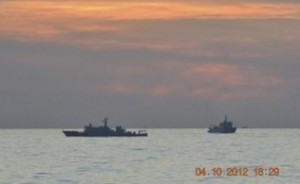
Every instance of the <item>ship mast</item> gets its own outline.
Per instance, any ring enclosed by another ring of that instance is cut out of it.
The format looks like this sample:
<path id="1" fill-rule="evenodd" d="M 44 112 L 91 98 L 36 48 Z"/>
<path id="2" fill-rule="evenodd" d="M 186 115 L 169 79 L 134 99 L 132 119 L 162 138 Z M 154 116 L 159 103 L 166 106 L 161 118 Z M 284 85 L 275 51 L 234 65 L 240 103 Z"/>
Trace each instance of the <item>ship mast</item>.
<path id="1" fill-rule="evenodd" d="M 100 120 L 104 123 L 104 127 L 107 127 L 108 117 L 107 115 L 103 120 Z"/>

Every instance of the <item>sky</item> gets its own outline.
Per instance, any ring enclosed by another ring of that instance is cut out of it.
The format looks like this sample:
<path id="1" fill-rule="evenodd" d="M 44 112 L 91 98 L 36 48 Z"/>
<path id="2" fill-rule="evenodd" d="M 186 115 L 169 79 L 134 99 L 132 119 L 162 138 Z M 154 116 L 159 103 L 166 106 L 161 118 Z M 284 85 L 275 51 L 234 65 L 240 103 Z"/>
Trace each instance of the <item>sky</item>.
<path id="1" fill-rule="evenodd" d="M 245 126 L 252 128 L 300 128 L 300 122 L 300 51 L 300 2 L 293 0 L 213 0 L 209 1 L 199 0 L 104 0 L 100 1 L 94 0 L 0 0 L 0 128 L 79 128 L 90 122 L 98 122 L 108 114 L 111 126 L 121 125 L 131 128 L 204 128 L 223 120 L 225 113 L 238 127 Z"/>

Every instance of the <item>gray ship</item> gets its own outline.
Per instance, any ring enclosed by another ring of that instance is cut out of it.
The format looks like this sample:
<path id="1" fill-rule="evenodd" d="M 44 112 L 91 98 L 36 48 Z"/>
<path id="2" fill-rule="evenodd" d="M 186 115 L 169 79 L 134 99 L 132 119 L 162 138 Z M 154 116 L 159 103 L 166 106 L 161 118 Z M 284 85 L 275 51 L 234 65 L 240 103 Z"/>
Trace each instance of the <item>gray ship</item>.
<path id="1" fill-rule="evenodd" d="M 148 135 L 145 130 L 140 130 L 136 132 L 134 131 L 128 131 L 124 128 L 121 126 L 116 126 L 116 128 L 114 129 L 110 128 L 107 124 L 108 124 L 108 116 L 101 121 L 104 123 L 104 126 L 94 126 L 91 124 L 90 124 L 87 126 L 85 126 L 83 131 L 79 131 L 63 130 L 64 135 L 68 137 L 143 137 L 148 136 Z"/>
<path id="2" fill-rule="evenodd" d="M 208 133 L 235 133 L 236 129 L 236 127 L 233 127 L 233 123 L 231 121 L 227 121 L 227 117 L 225 114 L 225 120 L 218 125 L 214 125 L 210 127 L 209 128 Z"/>

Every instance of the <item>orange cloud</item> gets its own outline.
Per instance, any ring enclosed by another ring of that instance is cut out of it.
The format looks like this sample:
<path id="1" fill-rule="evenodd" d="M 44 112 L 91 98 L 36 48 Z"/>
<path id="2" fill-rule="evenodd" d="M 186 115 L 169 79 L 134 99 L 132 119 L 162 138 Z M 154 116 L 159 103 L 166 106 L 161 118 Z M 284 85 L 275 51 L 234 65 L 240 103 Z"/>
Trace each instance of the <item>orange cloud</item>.
<path id="1" fill-rule="evenodd" d="M 242 76 L 243 76 L 239 68 L 233 65 L 223 64 L 218 63 L 216 64 L 211 64 L 207 63 L 209 64 L 202 64 L 193 67 L 187 71 L 186 72 L 187 75 L 197 76 L 201 76 L 202 80 L 202 81 L 209 80 L 209 82 L 213 82 L 211 81 L 217 82 L 221 81 L 224 85 L 232 86 L 236 85 L 240 85 L 242 82 Z"/>
<path id="2" fill-rule="evenodd" d="M 226 64 L 218 63 L 206 63 L 204 64 L 195 64 L 188 66 L 182 76 L 185 81 L 190 81 L 194 87 L 190 91 L 189 93 L 185 92 L 192 98 L 212 99 L 221 100 L 244 99 L 250 99 L 271 98 L 278 95 L 279 91 L 273 90 L 282 84 L 282 80 L 274 75 L 266 74 L 259 70 L 255 70 L 249 67 L 239 67 L 235 65 Z"/>
<path id="3" fill-rule="evenodd" d="M 0 3 L 1 7 L 0 16 L 0 35 L 27 40 L 51 40 L 56 39 L 58 42 L 62 38 L 67 42 L 67 35 L 74 33 L 83 32 L 89 33 L 114 32 L 120 33 L 125 32 L 127 28 L 108 21 L 149 20 L 196 19 L 248 19 L 283 18 L 298 19 L 300 16 L 300 5 L 296 5 L 280 3 L 273 4 L 259 3 L 220 4 L 206 3 L 201 2 L 197 3 L 179 2 L 163 2 L 159 1 L 145 2 L 107 2 L 89 1 L 91 2 L 81 1 L 69 1 L 65 2 L 59 1 L 27 1 L 5 1 Z"/>
<path id="4" fill-rule="evenodd" d="M 111 94 L 123 96 L 131 95 L 135 95 L 153 100 L 167 97 L 174 98 L 185 98 L 195 100 L 202 99 L 219 100 L 254 99 L 270 99 L 279 95 L 280 95 L 280 91 L 277 90 L 283 83 L 279 77 L 271 73 L 267 74 L 258 69 L 254 70 L 252 67 L 238 66 L 229 64 L 217 63 L 188 63 L 172 61 L 165 61 L 163 66 L 159 62 L 155 62 L 146 66 L 142 63 L 132 70 L 127 70 L 122 67 L 124 66 L 115 66 L 114 70 L 120 71 L 117 77 L 115 73 L 107 74 L 110 81 L 107 81 L 107 85 L 99 83 L 94 85 L 91 91 L 96 95 L 99 94 Z M 158 81 L 151 80 L 157 74 L 161 75 Z M 149 67 L 156 72 L 148 72 Z M 111 82 L 111 80 L 116 80 L 116 82 Z M 137 75 L 140 80 L 137 80 Z"/>
<path id="5" fill-rule="evenodd" d="M 261 3 L 217 4 L 178 2 L 122 2 L 74 1 L 16 1 L 1 1 L 0 22 L 0 36 L 12 39 L 31 41 L 48 41 L 97 49 L 102 48 L 137 48 L 181 52 L 187 53 L 187 55 L 196 55 L 219 56 L 214 49 L 208 50 L 192 47 L 201 44 L 199 40 L 194 43 L 170 43 L 173 35 L 166 41 L 157 40 L 152 42 L 132 36 L 139 31 L 137 20 L 142 21 L 159 20 L 194 19 L 254 19 L 284 18 L 295 19 L 300 18 L 300 5 L 285 4 L 281 3 L 271 4 Z M 172 61 L 163 61 L 145 66 L 137 63 L 119 68 L 120 74 L 113 73 L 112 78 L 118 75 L 122 82 L 105 85 L 93 85 L 90 90 L 93 94 L 102 93 L 110 93 L 120 95 L 132 95 L 141 94 L 147 97 L 160 97 L 170 95 L 178 95 L 194 98 L 232 99 L 236 98 L 265 97 L 269 91 L 264 89 L 272 89 L 281 84 L 281 80 L 274 76 L 234 65 L 218 63 L 187 63 Z M 131 80 L 133 75 L 145 79 L 151 78 L 158 73 L 171 75 L 176 77 L 146 86 L 146 84 L 136 84 Z M 133 34 L 120 40 L 114 39 L 114 35 L 98 37 L 103 33 L 122 35 Z M 137 26 L 130 27 L 126 23 L 130 21 Z M 149 72 L 149 66 L 153 68 L 154 74 Z M 82 37 L 81 33 L 88 36 Z M 264 32 L 270 33 L 270 29 Z M 209 35 L 211 39 L 215 35 Z M 251 38 L 246 38 L 253 42 Z M 238 51 L 237 55 L 242 54 Z M 186 48 L 184 52 L 182 48 Z"/>

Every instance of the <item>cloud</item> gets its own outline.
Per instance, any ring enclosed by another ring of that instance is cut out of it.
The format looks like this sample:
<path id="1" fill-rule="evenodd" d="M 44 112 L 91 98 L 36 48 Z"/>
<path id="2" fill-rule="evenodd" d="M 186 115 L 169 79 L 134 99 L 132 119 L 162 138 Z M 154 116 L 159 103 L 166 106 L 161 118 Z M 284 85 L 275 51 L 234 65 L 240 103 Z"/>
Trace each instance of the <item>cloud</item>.
<path id="1" fill-rule="evenodd" d="M 43 127 L 43 122 L 48 123 L 46 127 L 61 127 L 60 122 L 71 122 L 68 127 L 75 127 L 72 123 L 77 122 L 76 126 L 81 127 L 84 121 L 99 117 L 99 112 L 108 113 L 122 121 L 129 122 L 144 122 L 143 126 L 152 127 L 207 127 L 205 123 L 198 122 L 199 116 L 207 122 L 211 122 L 207 117 L 209 113 L 216 112 L 222 114 L 231 112 L 236 117 L 243 118 L 243 114 L 247 114 L 252 122 L 257 122 L 254 126 L 258 127 L 261 121 L 272 127 L 274 121 L 267 119 L 273 115 L 270 111 L 266 117 L 265 111 L 279 104 L 278 108 L 285 112 L 286 106 L 294 112 L 290 107 L 291 103 L 295 108 L 299 102 L 296 97 L 299 90 L 299 63 L 287 57 L 290 53 L 281 52 L 281 57 L 262 56 L 258 59 L 245 57 L 237 58 L 229 54 L 225 62 L 223 54 L 213 60 L 203 58 L 179 57 L 173 53 L 165 53 L 161 55 L 151 50 L 90 50 L 62 45 L 56 45 L 41 43 L 23 43 L 1 40 L 0 49 L 1 60 L 0 65 L 1 97 L 2 95 L 1 116 L 4 122 L 8 122 L 5 127 L 12 127 L 14 123 L 16 127 Z M 260 121 L 252 119 L 257 114 L 261 115 Z M 226 48 L 237 49 L 227 42 Z M 290 117 L 291 112 L 287 112 L 287 116 L 281 115 L 279 116 Z M 212 103 L 212 110 L 206 109 Z M 218 47 L 215 52 L 223 50 Z M 137 127 L 139 123 L 130 125 Z M 187 124 L 181 124 L 184 120 Z"/>
<path id="2" fill-rule="evenodd" d="M 158 1 L 145 2 L 135 1 L 118 2 L 118 1 L 111 2 L 105 1 L 100 2 L 96 1 L 67 1 L 63 2 L 59 1 L 2 1 L 0 14 L 1 18 L 0 23 L 0 36 L 12 39 L 31 40 L 43 41 L 64 42 L 70 43 L 75 38 L 71 35 L 98 34 L 130 34 L 131 28 L 127 25 L 118 21 L 133 21 L 168 20 L 195 19 L 269 19 L 273 18 L 288 19 L 298 19 L 300 15 L 300 5 L 287 3 L 270 3 L 254 2 L 250 3 L 246 2 L 240 3 L 233 2 L 229 3 L 210 3 L 187 1 L 164 2 Z"/>
<path id="3" fill-rule="evenodd" d="M 211 64 L 207 63 L 203 64 L 194 65 L 185 71 L 184 77 L 186 78 L 185 81 L 194 81 L 193 88 L 191 88 L 191 97 L 202 98 L 207 98 L 211 99 L 218 100 L 257 99 L 262 99 L 267 97 L 265 96 L 269 96 L 269 98 L 275 97 L 280 94 L 280 92 L 276 93 L 272 93 L 275 95 L 270 95 L 270 91 L 281 86 L 282 82 L 278 76 L 274 75 L 266 75 L 263 70 L 258 70 L 248 66 L 239 66 L 230 64 L 218 63 L 213 63 Z"/>
<path id="4" fill-rule="evenodd" d="M 155 97 L 163 97 L 167 95 L 172 92 L 172 89 L 166 86 L 157 86 L 153 87 L 153 88 L 149 90 L 150 95 L 154 96 Z"/>
<path id="5" fill-rule="evenodd" d="M 83 121 L 89 118 L 98 116 L 98 111 L 109 111 L 124 115 L 132 113 L 142 121 L 151 113 L 148 109 L 152 104 L 153 117 L 163 116 L 163 123 L 180 121 L 177 125 L 186 120 L 179 121 L 177 117 L 171 115 L 188 114 L 197 119 L 202 106 L 205 113 L 205 103 L 224 104 L 224 110 L 229 109 L 236 114 L 243 109 L 238 106 L 243 103 L 259 112 L 266 109 L 264 105 L 283 102 L 288 106 L 292 103 L 295 107 L 300 103 L 295 100 L 299 91 L 299 44 L 300 38 L 299 9 L 300 5 L 291 1 L 239 1 L 235 0 L 215 1 L 164 1 L 121 1 L 114 0 L 94 1 L 65 1 L 51 0 L 45 1 L 23 0 L 1 1 L 0 22 L 0 63 L 1 98 L 3 102 L 1 108 L 1 117 L 8 117 L 7 120 L 23 122 L 24 117 L 28 117 L 28 121 L 42 122 L 46 117 L 53 118 L 51 114 L 55 114 L 56 123 L 74 116 Z M 262 113 L 263 120 L 267 116 Z M 160 126 L 158 117 L 156 123 Z M 37 114 L 41 116 L 35 120 Z"/>
<path id="6" fill-rule="evenodd" d="M 199 100 L 197 101 L 206 100 L 218 101 L 229 100 L 247 100 L 252 99 L 256 100 L 263 99 L 265 100 L 275 98 L 283 94 L 281 90 L 275 90 L 283 87 L 283 82 L 280 76 L 275 73 L 271 72 L 266 73 L 265 69 L 261 69 L 251 66 L 243 65 L 227 64 L 223 62 L 202 62 L 198 63 L 187 61 L 183 62 L 179 61 L 164 61 L 156 60 L 144 62 L 135 62 L 129 61 L 125 61 L 119 62 L 110 65 L 110 69 L 102 67 L 101 74 L 106 76 L 106 79 L 94 83 L 90 83 L 90 93 L 94 96 L 110 95 L 121 96 L 136 96 L 141 97 L 150 101 L 157 100 L 161 98 Z"/>

